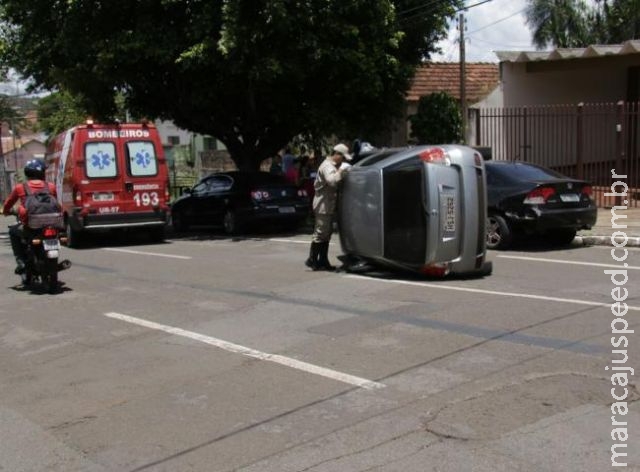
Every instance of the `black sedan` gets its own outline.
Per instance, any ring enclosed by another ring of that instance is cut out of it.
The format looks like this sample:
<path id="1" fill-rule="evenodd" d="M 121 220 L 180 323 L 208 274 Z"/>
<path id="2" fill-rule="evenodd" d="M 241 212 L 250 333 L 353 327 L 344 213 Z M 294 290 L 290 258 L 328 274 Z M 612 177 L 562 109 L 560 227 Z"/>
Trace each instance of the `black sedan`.
<path id="1" fill-rule="evenodd" d="M 571 178 L 544 167 L 521 162 L 487 161 L 486 166 L 488 200 L 487 247 L 493 249 L 505 249 L 520 235 L 539 235 L 544 241 L 559 245 L 568 244 L 573 240 L 578 230 L 589 229 L 596 223 L 597 209 L 591 197 L 593 187 L 587 182 Z"/>
<path id="2" fill-rule="evenodd" d="M 212 174 L 204 178 L 173 203 L 171 211 L 173 227 L 178 231 L 184 231 L 193 225 L 222 225 L 227 234 L 237 234 L 251 227 L 273 223 L 283 224 L 291 228 L 298 226 L 307 218 L 310 208 L 309 197 L 304 189 L 300 189 L 289 183 L 281 176 L 263 172 L 232 171 Z"/>

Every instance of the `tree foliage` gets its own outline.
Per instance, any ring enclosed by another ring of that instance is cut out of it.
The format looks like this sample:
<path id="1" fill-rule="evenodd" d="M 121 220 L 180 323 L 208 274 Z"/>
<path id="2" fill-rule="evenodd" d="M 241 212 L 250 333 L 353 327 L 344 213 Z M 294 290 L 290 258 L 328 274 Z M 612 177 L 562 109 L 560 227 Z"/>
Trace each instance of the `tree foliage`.
<path id="1" fill-rule="evenodd" d="M 593 44 L 612 44 L 621 43 L 627 40 L 640 38 L 640 0 L 598 0 L 594 1 L 578 0 L 528 0 L 526 15 L 527 23 L 533 31 L 533 41 L 537 48 L 542 49 L 552 46 L 564 48 L 579 47 L 586 47 Z"/>
<path id="2" fill-rule="evenodd" d="M 87 117 L 87 113 L 81 104 L 81 100 L 67 92 L 56 92 L 40 99 L 38 103 L 38 120 L 41 130 L 50 136 L 54 136 L 63 131 L 84 121 Z"/>
<path id="3" fill-rule="evenodd" d="M 420 98 L 418 105 L 417 113 L 409 117 L 411 124 L 411 137 L 415 139 L 421 144 L 447 144 L 460 143 L 462 139 L 462 116 L 460 108 L 455 98 L 445 92 L 437 92 Z"/>
<path id="4" fill-rule="evenodd" d="M 0 50 L 0 58 L 34 81 L 36 85 L 48 89 L 61 88 L 83 98 L 82 106 L 98 118 L 110 118 L 115 112 L 114 91 L 122 92 L 129 110 L 135 115 L 173 120 L 179 127 L 219 138 L 226 145 L 239 168 L 254 168 L 297 135 L 371 135 L 389 124 L 389 117 L 399 112 L 416 65 L 435 50 L 435 44 L 446 32 L 447 19 L 452 17 L 460 0 L 443 0 L 426 4 L 421 0 L 144 0 L 121 2 L 70 0 L 5 0 L 0 15 L 4 23 L 1 42 L 10 46 Z"/>

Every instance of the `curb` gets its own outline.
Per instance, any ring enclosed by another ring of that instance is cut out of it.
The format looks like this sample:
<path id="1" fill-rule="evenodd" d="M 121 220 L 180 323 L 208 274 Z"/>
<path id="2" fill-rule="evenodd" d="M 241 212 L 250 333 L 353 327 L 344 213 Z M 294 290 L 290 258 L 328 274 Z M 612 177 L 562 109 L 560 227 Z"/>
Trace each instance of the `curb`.
<path id="1" fill-rule="evenodd" d="M 612 237 L 610 236 L 595 235 L 583 236 L 578 235 L 573 241 L 586 246 L 598 245 L 605 246 L 609 246 L 613 247 Z M 627 237 L 625 245 L 625 239 L 621 237 L 614 238 L 615 242 L 620 245 L 621 248 L 623 243 L 625 247 L 640 247 L 640 237 L 632 236 L 634 237 Z"/>

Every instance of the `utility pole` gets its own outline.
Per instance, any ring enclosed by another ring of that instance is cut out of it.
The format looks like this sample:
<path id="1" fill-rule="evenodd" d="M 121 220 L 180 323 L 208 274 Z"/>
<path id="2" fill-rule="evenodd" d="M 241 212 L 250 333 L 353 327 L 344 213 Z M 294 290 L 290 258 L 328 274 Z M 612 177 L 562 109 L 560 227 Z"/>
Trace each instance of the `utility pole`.
<path id="1" fill-rule="evenodd" d="M 467 110 L 466 89 L 465 44 L 465 29 L 466 25 L 465 23 L 464 12 L 461 12 L 459 16 L 460 46 L 460 52 L 459 56 L 460 64 L 460 98 L 462 118 L 462 133 L 465 144 L 467 140 Z"/>

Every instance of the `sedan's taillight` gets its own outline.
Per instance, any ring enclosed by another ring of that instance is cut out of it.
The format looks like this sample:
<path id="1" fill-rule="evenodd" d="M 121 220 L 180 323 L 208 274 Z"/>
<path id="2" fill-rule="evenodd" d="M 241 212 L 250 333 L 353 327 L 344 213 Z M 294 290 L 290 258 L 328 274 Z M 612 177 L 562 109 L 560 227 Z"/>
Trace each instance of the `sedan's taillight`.
<path id="1" fill-rule="evenodd" d="M 584 195 L 588 197 L 592 197 L 593 193 L 593 191 L 592 186 L 588 185 L 584 185 L 581 192 Z"/>
<path id="2" fill-rule="evenodd" d="M 556 193 L 554 188 L 549 187 L 539 187 L 530 192 L 525 198 L 523 202 L 525 204 L 537 205 L 546 203 L 550 197 Z"/>
<path id="3" fill-rule="evenodd" d="M 252 191 L 250 194 L 252 199 L 259 201 L 264 199 L 268 199 L 270 196 L 269 192 L 265 191 Z"/>
<path id="4" fill-rule="evenodd" d="M 450 263 L 435 263 L 423 266 L 420 271 L 423 274 L 430 277 L 444 277 L 448 275 L 450 271 Z"/>
<path id="5" fill-rule="evenodd" d="M 447 155 L 445 149 L 438 147 L 432 147 L 420 152 L 419 157 L 423 162 L 432 163 L 449 164 L 450 162 Z"/>

